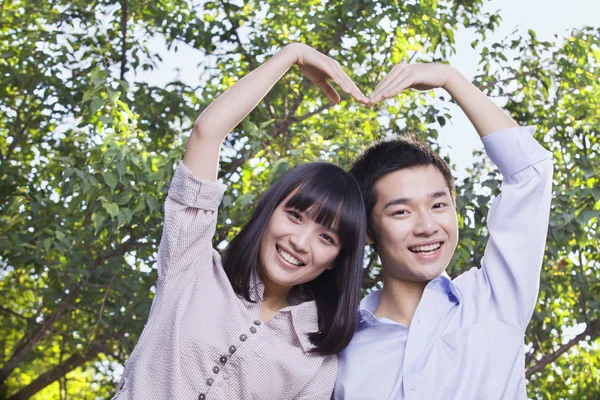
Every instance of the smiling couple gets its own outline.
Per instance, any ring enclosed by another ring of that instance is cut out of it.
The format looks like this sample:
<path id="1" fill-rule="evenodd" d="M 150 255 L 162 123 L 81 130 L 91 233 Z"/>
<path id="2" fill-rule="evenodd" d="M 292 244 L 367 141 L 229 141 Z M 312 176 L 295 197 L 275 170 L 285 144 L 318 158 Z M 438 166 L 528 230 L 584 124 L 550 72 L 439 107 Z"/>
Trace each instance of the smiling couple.
<path id="1" fill-rule="evenodd" d="M 158 258 L 158 280 L 150 316 L 139 341 L 128 360 L 115 398 L 122 399 L 455 399 L 525 399 L 524 332 L 535 307 L 550 209 L 552 168 L 550 154 L 534 140 L 532 127 L 522 128 L 451 66 L 431 64 L 397 65 L 367 98 L 336 61 L 304 44 L 290 44 L 215 99 L 196 120 L 182 160 L 175 173 L 165 205 L 165 220 Z M 488 217 L 489 240 L 481 264 L 450 281 L 445 273 L 459 240 L 454 181 L 447 164 L 423 142 L 407 137 L 376 143 L 355 161 L 349 173 L 330 163 L 309 163 L 293 169 L 264 193 L 251 218 L 221 256 L 211 245 L 224 186 L 216 181 L 221 144 L 234 127 L 251 112 L 275 84 L 294 64 L 335 103 L 341 98 L 328 79 L 366 107 L 406 90 L 444 88 L 465 112 L 481 138 L 487 153 L 503 175 L 502 192 L 494 201 Z M 374 244 L 383 266 L 383 289 L 369 294 L 359 302 L 364 243 Z"/>

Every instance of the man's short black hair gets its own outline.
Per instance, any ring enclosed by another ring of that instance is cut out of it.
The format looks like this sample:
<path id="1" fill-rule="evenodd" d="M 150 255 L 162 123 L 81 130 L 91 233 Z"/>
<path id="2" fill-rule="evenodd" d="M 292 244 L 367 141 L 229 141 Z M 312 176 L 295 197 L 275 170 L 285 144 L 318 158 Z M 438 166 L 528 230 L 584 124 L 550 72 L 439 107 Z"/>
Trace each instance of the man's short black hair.
<path id="1" fill-rule="evenodd" d="M 433 165 L 440 171 L 444 178 L 454 205 L 456 198 L 456 190 L 453 176 L 447 163 L 423 141 L 410 134 L 406 134 L 393 139 L 379 141 L 368 148 L 356 159 L 351 168 L 350 172 L 355 178 L 360 186 L 365 204 L 368 222 L 368 229 L 373 238 L 377 236 L 373 226 L 372 212 L 378 198 L 375 188 L 376 181 L 388 173 L 403 169 Z"/>

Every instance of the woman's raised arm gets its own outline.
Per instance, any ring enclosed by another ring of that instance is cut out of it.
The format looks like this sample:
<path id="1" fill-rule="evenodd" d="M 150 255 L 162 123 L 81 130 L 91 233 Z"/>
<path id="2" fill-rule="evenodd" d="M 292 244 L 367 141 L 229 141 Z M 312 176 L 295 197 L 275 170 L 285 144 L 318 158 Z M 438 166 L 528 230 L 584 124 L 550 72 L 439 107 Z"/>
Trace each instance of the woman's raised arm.
<path id="1" fill-rule="evenodd" d="M 343 91 L 349 94 L 358 101 L 367 104 L 368 100 L 343 70 L 338 62 L 306 45 L 298 43 L 294 43 L 285 47 L 274 56 L 235 84 L 214 100 L 200 115 L 196 120 L 185 151 L 183 161 L 196 177 L 213 181 L 217 181 L 218 164 L 221 145 L 226 136 L 248 115 L 287 71 L 293 64 L 298 64 L 304 74 L 327 95 L 330 100 L 337 103 L 341 100 L 336 90 L 326 81 L 331 78 Z"/>

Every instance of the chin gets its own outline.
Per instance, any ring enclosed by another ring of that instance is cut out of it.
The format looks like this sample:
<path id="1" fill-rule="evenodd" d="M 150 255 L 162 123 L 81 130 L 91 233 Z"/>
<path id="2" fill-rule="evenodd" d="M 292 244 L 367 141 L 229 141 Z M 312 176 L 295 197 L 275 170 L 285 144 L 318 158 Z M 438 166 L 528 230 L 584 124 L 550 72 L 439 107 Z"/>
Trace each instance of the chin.
<path id="1" fill-rule="evenodd" d="M 425 268 L 421 265 L 416 265 L 408 271 L 405 279 L 418 282 L 428 282 L 435 279 L 441 275 L 445 269 L 440 267 L 431 268 L 431 266 Z"/>
<path id="2" fill-rule="evenodd" d="M 291 271 L 287 271 L 281 267 L 277 265 L 264 266 L 264 263 L 262 267 L 261 266 L 263 278 L 266 278 L 273 283 L 279 286 L 287 287 L 291 287 L 296 285 L 297 278 Z"/>

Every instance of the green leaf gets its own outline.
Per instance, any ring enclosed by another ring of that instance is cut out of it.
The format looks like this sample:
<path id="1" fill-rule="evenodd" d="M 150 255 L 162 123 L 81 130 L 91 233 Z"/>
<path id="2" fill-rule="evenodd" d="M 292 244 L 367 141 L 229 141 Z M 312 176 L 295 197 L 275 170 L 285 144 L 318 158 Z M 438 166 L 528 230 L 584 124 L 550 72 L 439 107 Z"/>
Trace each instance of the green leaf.
<path id="1" fill-rule="evenodd" d="M 103 99 L 95 99 L 90 102 L 90 108 L 92 113 L 96 113 L 100 108 L 104 106 L 105 102 Z"/>
<path id="2" fill-rule="evenodd" d="M 120 178 L 122 178 L 127 172 L 127 167 L 122 159 L 120 161 L 116 163 L 117 173 L 118 171 L 119 177 Z"/>
<path id="3" fill-rule="evenodd" d="M 145 196 L 146 202 L 150 210 L 150 212 L 153 212 L 157 210 L 158 208 L 158 204 L 157 200 L 153 196 L 146 194 Z"/>
<path id="4" fill-rule="evenodd" d="M 101 204 L 103 207 L 111 217 L 112 218 L 116 217 L 119 213 L 119 207 L 117 203 L 112 202 L 108 203 L 109 202 Z"/>
<path id="5" fill-rule="evenodd" d="M 111 191 L 112 192 L 115 188 L 118 182 L 118 178 L 117 174 L 113 171 L 109 171 L 103 174 L 103 178 L 106 184 L 110 187 Z"/>
<path id="6" fill-rule="evenodd" d="M 139 199 L 136 204 L 133 210 L 134 215 L 135 214 L 145 210 L 145 206 L 146 207 L 144 199 Z"/>
<path id="7" fill-rule="evenodd" d="M 255 195 L 250 193 L 240 196 L 237 200 L 237 204 L 241 207 L 243 208 L 246 207 L 251 204 L 255 197 Z"/>
<path id="8" fill-rule="evenodd" d="M 119 205 L 123 205 L 128 203 L 131 199 L 133 195 L 134 191 L 132 187 L 130 186 L 129 186 L 117 196 L 117 202 Z"/>
<path id="9" fill-rule="evenodd" d="M 122 226 L 127 223 L 131 221 L 133 215 L 130 209 L 126 208 L 121 208 L 117 217 L 117 222 L 118 226 Z"/>
<path id="10" fill-rule="evenodd" d="M 45 238 L 43 242 L 43 246 L 47 253 L 49 251 L 52 244 L 53 240 L 52 238 Z"/>

